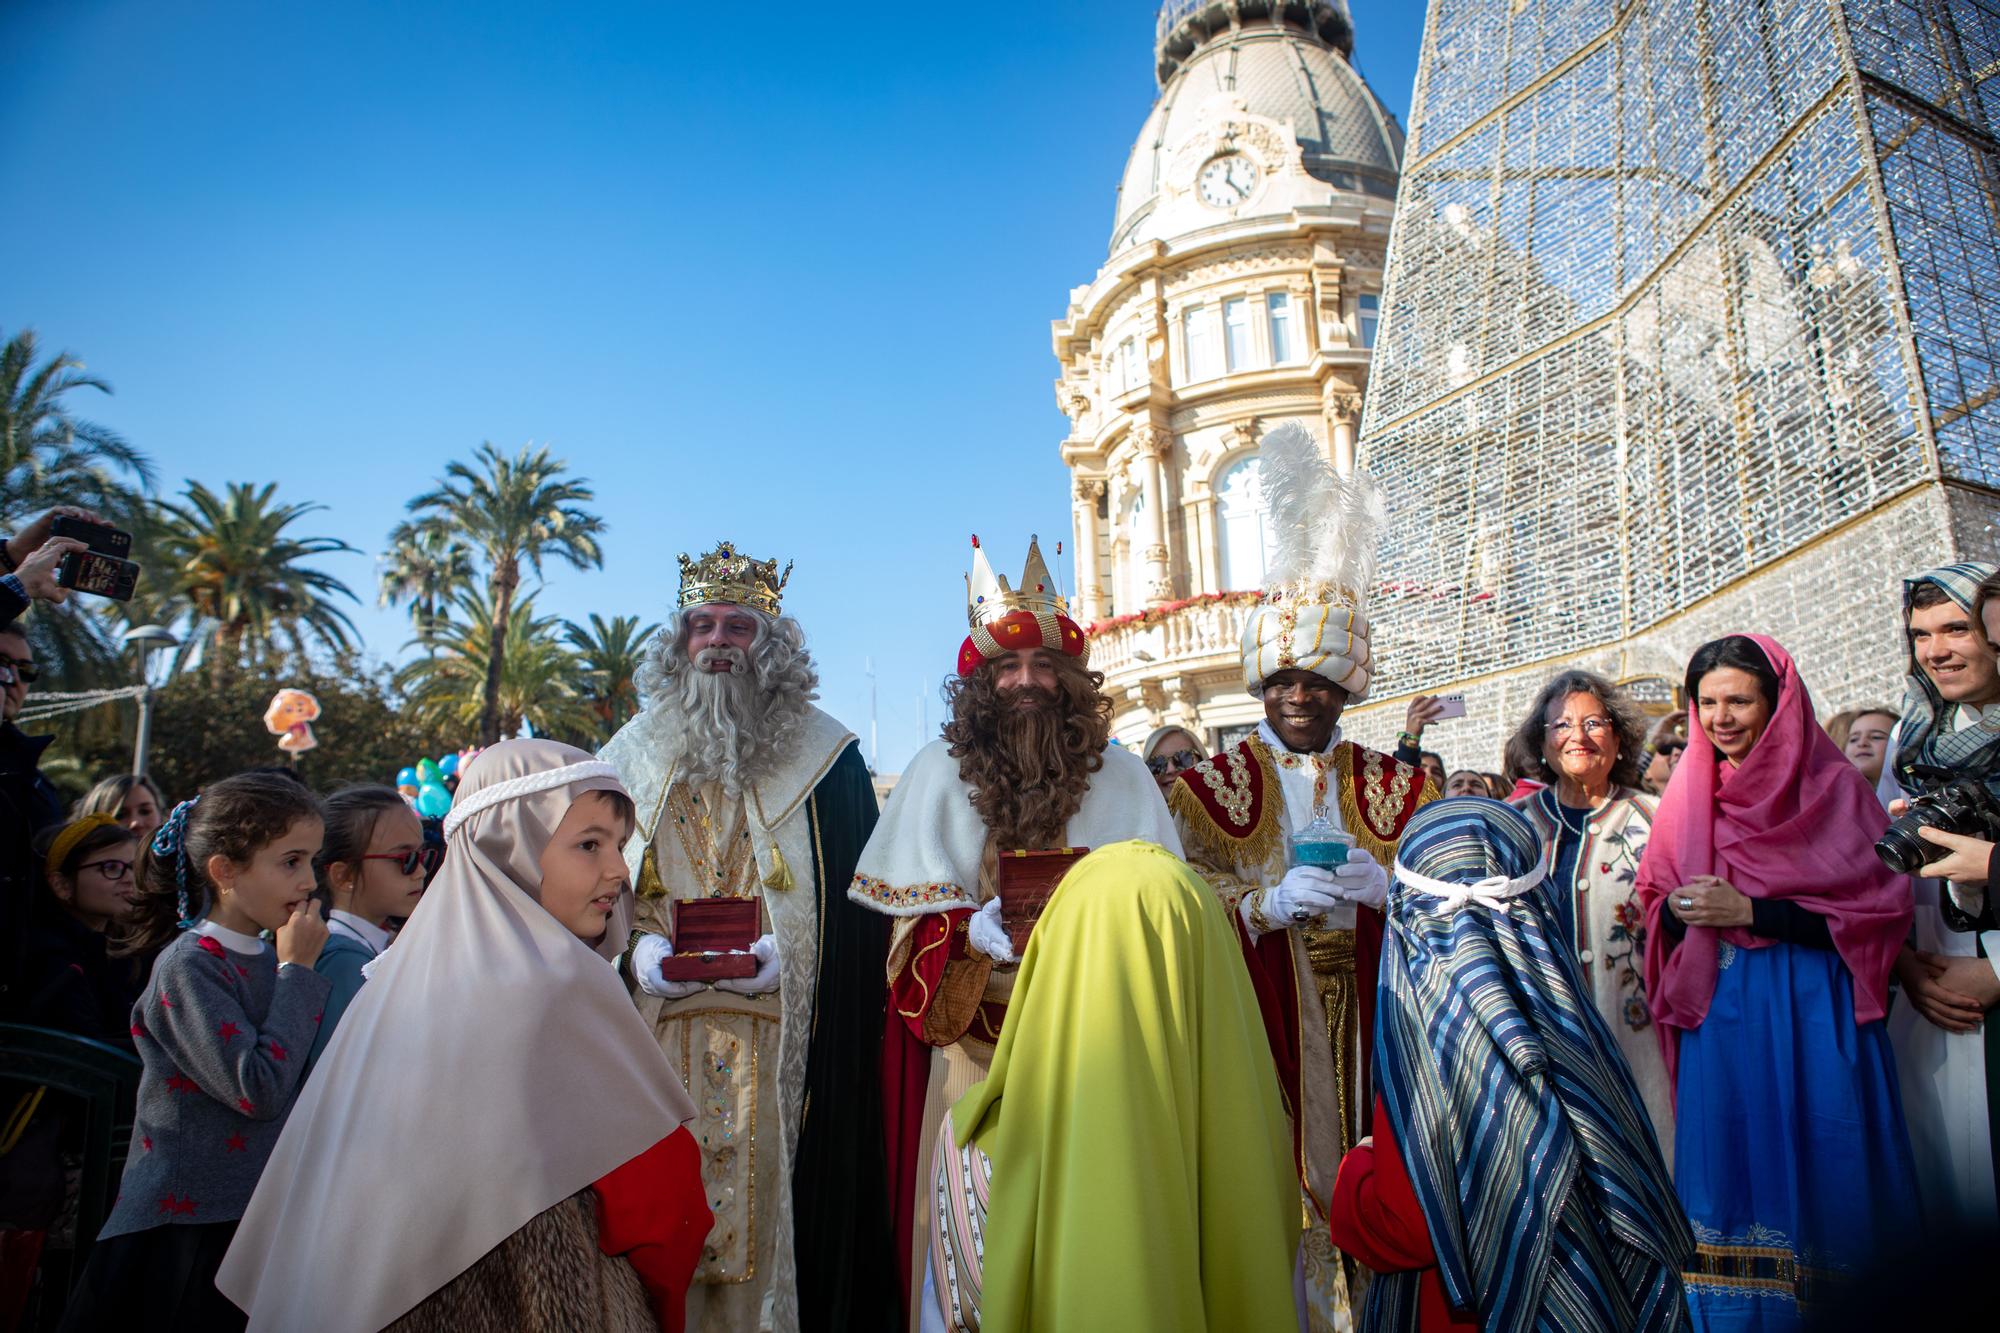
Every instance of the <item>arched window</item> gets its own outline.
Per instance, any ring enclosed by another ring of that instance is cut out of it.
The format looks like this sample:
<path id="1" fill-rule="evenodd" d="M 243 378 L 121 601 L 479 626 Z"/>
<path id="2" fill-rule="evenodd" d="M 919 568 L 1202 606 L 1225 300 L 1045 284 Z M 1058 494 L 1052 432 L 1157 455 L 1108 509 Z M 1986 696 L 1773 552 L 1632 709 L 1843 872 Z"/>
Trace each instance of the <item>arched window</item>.
<path id="1" fill-rule="evenodd" d="M 1123 499 L 1119 536 L 1123 539 L 1125 556 L 1116 595 L 1120 615 L 1136 611 L 1145 605 L 1145 583 L 1144 552 L 1147 545 L 1145 529 L 1145 497 L 1141 487 L 1133 485 L 1126 487 Z"/>
<path id="2" fill-rule="evenodd" d="M 1248 591 L 1262 588 L 1271 549 L 1270 521 L 1261 489 L 1261 460 L 1253 454 L 1234 463 L 1219 478 L 1215 488 L 1221 553 L 1221 584 L 1224 591 Z"/>

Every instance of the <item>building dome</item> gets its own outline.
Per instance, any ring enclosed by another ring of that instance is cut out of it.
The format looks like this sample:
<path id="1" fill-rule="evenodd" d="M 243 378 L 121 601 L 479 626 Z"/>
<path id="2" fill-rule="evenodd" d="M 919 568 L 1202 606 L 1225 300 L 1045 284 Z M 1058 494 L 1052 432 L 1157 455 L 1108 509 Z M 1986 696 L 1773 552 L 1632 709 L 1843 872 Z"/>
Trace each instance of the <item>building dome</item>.
<path id="1" fill-rule="evenodd" d="M 1343 3 L 1285 3 L 1281 0 L 1170 0 L 1161 10 L 1156 58 L 1163 90 L 1134 143 L 1120 187 L 1110 249 L 1113 254 L 1136 242 L 1164 238 L 1153 223 L 1170 159 L 1196 129 L 1205 109 L 1218 94 L 1235 96 L 1249 113 L 1291 125 L 1308 175 L 1334 188 L 1393 200 L 1404 139 L 1402 129 L 1346 58 L 1353 39 Z"/>

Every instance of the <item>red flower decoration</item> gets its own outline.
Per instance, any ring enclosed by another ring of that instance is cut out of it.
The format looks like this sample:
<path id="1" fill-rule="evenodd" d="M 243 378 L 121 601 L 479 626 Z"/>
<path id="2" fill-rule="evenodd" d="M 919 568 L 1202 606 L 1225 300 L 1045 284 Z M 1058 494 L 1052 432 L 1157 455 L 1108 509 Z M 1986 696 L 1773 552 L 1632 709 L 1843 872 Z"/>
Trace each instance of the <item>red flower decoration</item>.
<path id="1" fill-rule="evenodd" d="M 165 991 L 163 990 L 159 993 L 158 1000 L 160 1005 L 164 1008 L 169 1008 L 173 1007 L 173 1003 Z"/>
<path id="2" fill-rule="evenodd" d="M 130 1027 L 130 1032 L 132 1036 L 136 1038 L 146 1036 L 146 1031 L 142 1024 L 134 1022 Z"/>
<path id="3" fill-rule="evenodd" d="M 160 1200 L 159 1211 L 166 1216 L 195 1216 L 197 1205 L 191 1196 L 176 1196 L 170 1192 Z"/>
<path id="4" fill-rule="evenodd" d="M 226 1142 L 226 1151 L 231 1153 L 247 1151 L 247 1141 L 244 1135 L 239 1131 L 230 1135 Z"/>
<path id="5" fill-rule="evenodd" d="M 218 1034 L 226 1045 L 235 1036 L 240 1034 L 240 1030 L 234 1022 L 224 1022 L 219 1027 Z"/>
<path id="6" fill-rule="evenodd" d="M 191 1078 L 178 1072 L 166 1078 L 166 1084 L 173 1092 L 186 1094 L 199 1091 L 199 1085 Z"/>
<path id="7" fill-rule="evenodd" d="M 254 1104 L 247 1097 L 240 1098 L 237 1104 L 240 1111 L 247 1115 L 254 1113 Z"/>
<path id="8" fill-rule="evenodd" d="M 152 1150 L 153 1144 L 152 1138 L 148 1135 L 142 1137 L 141 1141 L 143 1150 L 149 1152 Z"/>
<path id="9" fill-rule="evenodd" d="M 317 1024 L 321 1023 L 323 1019 L 323 1013 L 315 1013 L 312 1017 L 314 1022 Z"/>
<path id="10" fill-rule="evenodd" d="M 272 1057 L 277 1060 L 282 1061 L 288 1058 L 288 1050 L 275 1040 L 271 1040 L 270 1047 Z"/>
<path id="11" fill-rule="evenodd" d="M 202 936 L 198 941 L 198 947 L 213 956 L 219 958 L 224 957 L 224 948 L 217 940 L 208 936 Z"/>
<path id="12" fill-rule="evenodd" d="M 238 975 L 245 978 L 249 977 L 249 970 L 246 966 L 238 964 L 236 968 Z"/>

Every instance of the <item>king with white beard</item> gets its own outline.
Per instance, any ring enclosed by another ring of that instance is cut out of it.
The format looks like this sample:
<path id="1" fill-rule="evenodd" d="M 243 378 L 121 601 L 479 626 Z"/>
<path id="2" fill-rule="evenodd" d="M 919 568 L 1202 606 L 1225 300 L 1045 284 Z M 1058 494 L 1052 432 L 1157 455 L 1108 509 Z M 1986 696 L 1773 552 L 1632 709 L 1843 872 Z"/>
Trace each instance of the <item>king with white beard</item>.
<path id="1" fill-rule="evenodd" d="M 626 849 L 638 897 L 636 929 L 621 964 L 662 1047 L 694 1096 L 707 1197 L 715 1217 L 687 1303 L 689 1330 L 877 1330 L 897 1322 L 898 1302 L 890 1244 L 879 1082 L 888 920 L 849 901 L 846 890 L 878 814 L 871 779 L 851 732 L 814 705 L 818 680 L 799 625 L 780 610 L 790 568 L 746 557 L 725 542 L 696 562 L 683 553 L 678 607 L 651 646 L 639 679 L 645 709 L 603 749 L 638 805 L 638 830 Z M 756 976 L 707 982 L 666 980 L 660 967 L 673 950 L 673 902 L 727 897 L 757 902 Z"/>

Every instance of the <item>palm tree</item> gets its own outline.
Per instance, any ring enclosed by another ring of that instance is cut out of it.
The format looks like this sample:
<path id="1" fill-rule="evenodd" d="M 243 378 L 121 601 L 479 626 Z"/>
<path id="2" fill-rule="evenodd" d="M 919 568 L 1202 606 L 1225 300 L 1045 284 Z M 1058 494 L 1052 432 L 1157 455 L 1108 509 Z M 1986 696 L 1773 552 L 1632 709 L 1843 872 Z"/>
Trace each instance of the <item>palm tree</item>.
<path id="1" fill-rule="evenodd" d="M 159 503 L 161 530 L 156 540 L 163 564 L 161 576 L 188 603 L 189 638 L 203 637 L 212 679 L 218 682 L 246 657 L 271 654 L 281 634 L 298 651 L 308 635 L 335 652 L 351 650 L 356 628 L 334 601 L 337 596 L 356 600 L 351 590 L 336 577 L 302 564 L 307 559 L 356 549 L 334 538 L 291 536 L 284 531 L 295 521 L 325 506 L 310 503 L 274 504 L 275 484 L 230 483 L 220 496 L 199 482 L 189 482 L 183 503 Z"/>
<path id="2" fill-rule="evenodd" d="M 653 623 L 640 628 L 638 616 L 614 616 L 609 622 L 592 612 L 588 628 L 567 620 L 563 626 L 589 687 L 591 707 L 596 714 L 606 740 L 638 712 L 639 701 L 636 677 L 648 643 L 660 627 Z"/>
<path id="3" fill-rule="evenodd" d="M 385 606 L 408 601 L 419 644 L 430 645 L 445 614 L 445 606 L 457 593 L 471 585 L 474 575 L 471 549 L 444 527 L 404 522 L 390 533 L 390 548 L 383 558 L 386 567 L 380 577 L 380 601 Z"/>
<path id="4" fill-rule="evenodd" d="M 425 725 L 462 732 L 483 724 L 488 706 L 489 655 L 496 640 L 510 645 L 500 678 L 497 699 L 498 738 L 517 734 L 525 721 L 538 734 L 581 739 L 594 733 L 596 720 L 591 704 L 577 685 L 584 672 L 558 635 L 556 618 L 535 616 L 533 591 L 511 604 L 506 635 L 494 635 L 492 600 L 476 591 L 463 591 L 453 596 L 451 610 L 427 644 L 433 655 L 414 659 L 397 672 L 394 682 L 415 718 Z"/>
<path id="5" fill-rule="evenodd" d="M 139 489 L 149 489 L 154 479 L 148 458 L 111 429 L 71 415 L 65 400 L 77 390 L 88 389 L 110 394 L 109 383 L 83 372 L 84 364 L 68 352 L 54 353 L 37 364 L 38 348 L 35 332 L 23 329 L 0 346 L 0 524 L 10 531 L 59 503 L 76 504 L 99 510 L 115 520 L 133 518 L 140 506 Z"/>
<path id="6" fill-rule="evenodd" d="M 412 526 L 439 528 L 470 543 L 485 559 L 491 642 L 485 657 L 487 674 L 479 726 L 479 743 L 489 746 L 502 736 L 500 695 L 523 560 L 541 577 L 545 560 L 557 557 L 579 568 L 603 566 L 597 538 L 605 529 L 601 519 L 580 506 L 595 497 L 585 478 L 566 476 L 566 462 L 528 444 L 510 459 L 486 442 L 480 446 L 471 465 L 453 461 L 438 487 L 408 502 L 410 512 L 419 516 Z"/>

